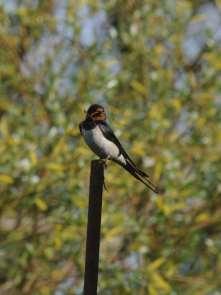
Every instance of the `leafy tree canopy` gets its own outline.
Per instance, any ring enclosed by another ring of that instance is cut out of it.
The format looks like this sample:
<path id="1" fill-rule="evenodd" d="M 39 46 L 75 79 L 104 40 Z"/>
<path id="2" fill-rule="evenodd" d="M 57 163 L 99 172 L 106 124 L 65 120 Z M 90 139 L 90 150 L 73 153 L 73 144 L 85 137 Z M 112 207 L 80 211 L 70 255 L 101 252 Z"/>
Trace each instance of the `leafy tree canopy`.
<path id="1" fill-rule="evenodd" d="M 128 294 L 213 295 L 221 293 L 221 198 L 221 158 L 220 154 L 221 130 L 221 80 L 220 17 L 221 1 L 131 0 L 83 0 L 79 1 L 3 0 L 0 5 L 0 191 L 0 229 L 1 233 L 0 254 L 0 293 L 41 295 L 58 294 L 81 294 L 83 281 L 89 173 L 90 161 L 94 157 L 80 137 L 78 125 L 84 116 L 84 110 L 92 103 L 101 103 L 106 107 L 111 125 L 137 163 L 165 188 L 165 194 L 156 196 L 114 164 L 109 164 L 106 174 L 106 182 L 109 189 L 104 196 L 100 261 L 99 294 Z"/>

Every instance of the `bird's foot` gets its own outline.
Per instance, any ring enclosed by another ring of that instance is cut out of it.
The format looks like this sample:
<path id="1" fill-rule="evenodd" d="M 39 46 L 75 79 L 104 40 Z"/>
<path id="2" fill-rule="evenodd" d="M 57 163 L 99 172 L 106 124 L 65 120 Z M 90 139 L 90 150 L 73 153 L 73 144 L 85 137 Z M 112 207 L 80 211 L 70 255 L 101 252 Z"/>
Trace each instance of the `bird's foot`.
<path id="1" fill-rule="evenodd" d="M 100 160 L 102 164 L 103 164 L 105 169 L 107 168 L 107 165 L 109 158 L 110 160 L 109 155 L 108 157 L 101 159 Z M 105 177 L 103 181 L 103 186 L 106 191 L 108 191 L 105 180 Z"/>
<path id="2" fill-rule="evenodd" d="M 107 168 L 107 165 L 109 158 L 110 160 L 109 156 L 103 159 L 101 159 L 102 164 L 103 162 L 104 168 Z"/>
<path id="3" fill-rule="evenodd" d="M 106 192 L 107 191 L 108 193 L 108 190 L 105 179 L 104 178 L 103 186 Z"/>

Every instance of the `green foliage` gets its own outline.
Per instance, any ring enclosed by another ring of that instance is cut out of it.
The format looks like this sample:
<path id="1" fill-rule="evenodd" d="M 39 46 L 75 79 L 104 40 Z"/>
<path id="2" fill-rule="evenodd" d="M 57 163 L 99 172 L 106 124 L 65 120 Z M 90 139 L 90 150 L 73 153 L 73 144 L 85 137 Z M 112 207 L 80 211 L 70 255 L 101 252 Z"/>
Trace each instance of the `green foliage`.
<path id="1" fill-rule="evenodd" d="M 53 1 L 11 1 L 12 7 L 4 0 L 0 7 L 0 191 L 0 229 L 1 233 L 0 256 L 0 294 L 81 294 L 83 281 L 89 174 L 90 160 L 94 157 L 80 137 L 78 125 L 84 116 L 84 110 L 90 103 L 98 102 L 107 107 L 111 123 L 127 149 L 139 166 L 150 173 L 155 182 L 160 183 L 165 189 L 165 194 L 156 197 L 114 164 L 110 164 L 106 172 L 106 181 L 109 191 L 104 193 L 100 263 L 99 294 L 186 294 L 220 294 L 221 250 L 221 203 L 220 196 L 221 165 L 220 146 L 221 138 L 220 69 L 220 47 L 212 41 L 203 49 L 196 64 L 190 64 L 186 59 L 182 47 L 189 21 L 201 21 L 199 15 L 193 15 L 201 1 L 180 1 L 170 0 L 158 2 L 153 0 L 99 1 Z M 101 13 L 103 20 L 103 27 L 90 33 L 93 38 L 83 37 L 85 22 L 90 19 L 98 19 Z"/>

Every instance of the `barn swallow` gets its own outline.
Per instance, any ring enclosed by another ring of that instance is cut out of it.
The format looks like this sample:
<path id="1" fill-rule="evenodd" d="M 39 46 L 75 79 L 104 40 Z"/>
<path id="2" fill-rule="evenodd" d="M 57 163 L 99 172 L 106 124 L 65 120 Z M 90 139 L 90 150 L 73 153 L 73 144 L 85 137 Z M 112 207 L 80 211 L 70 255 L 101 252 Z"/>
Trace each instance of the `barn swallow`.
<path id="1" fill-rule="evenodd" d="M 126 152 L 122 146 L 120 142 L 106 121 L 107 117 L 104 109 L 101 105 L 97 104 L 92 104 L 88 109 L 86 113 L 86 118 L 79 125 L 80 132 L 84 139 L 86 143 L 95 154 L 105 161 L 107 160 L 111 160 L 115 162 L 121 166 L 126 170 L 133 176 L 144 184 L 155 193 L 159 193 L 158 187 L 154 185 L 150 179 L 149 175 L 144 172 L 138 168 L 134 162 Z"/>

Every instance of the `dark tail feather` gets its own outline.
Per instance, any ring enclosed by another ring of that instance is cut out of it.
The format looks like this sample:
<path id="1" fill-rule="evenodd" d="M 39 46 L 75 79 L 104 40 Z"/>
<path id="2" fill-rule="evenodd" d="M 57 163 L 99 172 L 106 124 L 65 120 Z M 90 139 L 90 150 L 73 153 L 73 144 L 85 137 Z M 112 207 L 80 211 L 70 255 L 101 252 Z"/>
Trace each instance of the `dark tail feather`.
<path id="1" fill-rule="evenodd" d="M 146 173 L 137 167 L 135 163 L 129 158 L 126 158 L 127 163 L 131 165 L 129 166 L 133 166 L 135 170 L 136 170 L 139 175 L 145 178 L 149 178 L 150 176 Z"/>
<path id="2" fill-rule="evenodd" d="M 151 177 L 146 173 L 137 167 L 133 164 L 134 165 L 132 165 L 139 175 L 143 177 L 148 179 L 149 178 Z"/>
<path id="3" fill-rule="evenodd" d="M 125 163 L 127 164 L 117 163 L 119 164 L 125 169 L 132 175 L 137 179 L 140 181 L 151 190 L 156 193 L 159 193 L 159 189 L 152 183 L 150 179 L 147 178 L 150 176 L 146 176 L 146 174 L 142 171 L 141 171 L 137 168 L 132 165 L 128 162 Z M 146 177 L 145 180 L 141 177 Z"/>

